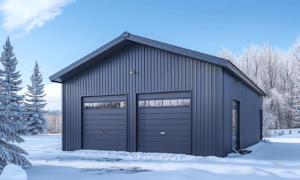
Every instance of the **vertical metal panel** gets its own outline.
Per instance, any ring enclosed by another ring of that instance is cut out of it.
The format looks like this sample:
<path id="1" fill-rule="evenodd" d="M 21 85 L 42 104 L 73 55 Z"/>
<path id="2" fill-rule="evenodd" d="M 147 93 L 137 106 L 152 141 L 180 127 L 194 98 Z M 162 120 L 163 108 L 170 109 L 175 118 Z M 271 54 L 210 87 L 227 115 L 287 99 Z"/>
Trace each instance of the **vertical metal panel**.
<path id="1" fill-rule="evenodd" d="M 66 130 L 66 123 L 65 119 L 66 120 L 65 116 L 66 110 L 63 108 L 67 107 L 64 105 L 65 89 L 64 91 L 65 86 L 63 83 L 61 86 L 61 100 L 62 116 L 62 150 L 66 150 L 66 142 L 67 144 L 66 139 L 65 141 L 67 131 Z"/>
<path id="2" fill-rule="evenodd" d="M 157 49 L 154 49 L 154 91 L 157 91 L 158 89 L 158 79 L 157 81 L 158 77 L 158 71 L 159 73 L 158 66 L 158 53 Z"/>
<path id="3" fill-rule="evenodd" d="M 82 133 L 82 123 L 81 118 L 82 120 L 82 115 L 83 115 L 81 110 L 82 108 L 82 100 L 80 97 L 80 104 L 78 108 L 80 112 L 80 119 L 78 119 L 79 123 L 79 132 L 80 138 L 79 147 L 82 148 L 82 135 L 81 137 Z M 78 88 L 80 89 L 80 93 L 78 94 L 83 95 L 84 95 L 84 85 L 83 81 L 84 77 L 80 76 L 82 77 L 79 77 L 79 86 Z M 100 86 L 100 83 L 99 84 Z"/>
<path id="4" fill-rule="evenodd" d="M 72 112 L 71 107 L 69 104 L 66 109 L 67 113 L 66 119 L 68 119 L 67 123 L 67 127 L 65 128 L 68 128 L 69 132 L 70 132 L 69 128 L 72 129 L 71 124 L 71 120 L 70 115 Z M 66 85 L 68 86 L 66 87 L 67 91 L 66 94 L 67 98 L 65 102 L 69 102 L 70 100 L 69 96 L 71 93 L 70 89 L 70 85 L 67 83 Z M 67 146 L 68 150 L 71 150 L 71 141 L 72 135 L 68 135 L 67 138 Z"/>
<path id="5" fill-rule="evenodd" d="M 197 122 L 192 125 L 196 127 L 196 131 L 193 129 L 196 135 L 196 138 L 195 136 L 191 137 L 196 141 L 196 154 L 199 155 L 201 154 L 200 144 L 201 144 L 200 138 L 201 136 L 201 123 L 200 121 L 201 117 L 201 113 L 200 109 L 201 105 L 201 83 L 198 82 L 201 80 L 201 63 L 200 61 L 196 61 L 196 70 L 195 77 L 196 85 L 196 89 L 193 89 L 193 91 L 195 95 L 192 96 L 194 101 L 196 102 L 196 106 L 193 106 L 192 112 L 195 112 L 196 114 L 196 120 L 193 120 Z"/>
<path id="6" fill-rule="evenodd" d="M 212 132 L 216 132 L 215 125 L 216 124 L 215 113 L 216 106 L 215 105 L 216 103 L 215 96 L 217 92 L 216 93 L 216 88 L 215 86 L 216 82 L 215 69 L 215 65 L 212 65 L 211 72 L 211 105 L 210 111 L 211 117 L 210 132 L 211 136 L 210 140 L 211 146 L 210 152 L 212 152 L 212 154 L 215 154 L 215 148 L 216 150 L 215 143 L 214 139 L 216 139 L 215 135 L 216 134 Z"/>
<path id="7" fill-rule="evenodd" d="M 151 66 L 151 76 L 150 74 L 151 82 L 151 91 L 155 91 L 155 51 L 152 47 L 151 52 L 151 56 L 150 60 Z"/>
<path id="8" fill-rule="evenodd" d="M 167 59 L 165 61 L 167 65 L 166 64 L 167 68 L 167 72 L 168 70 L 166 78 L 167 80 L 166 86 L 167 85 L 166 91 L 171 91 L 172 87 L 172 75 L 171 68 L 173 68 L 171 63 L 171 59 L 170 55 L 172 54 L 168 53 L 167 54 Z"/>
<path id="9" fill-rule="evenodd" d="M 238 83 L 239 80 L 235 78 L 230 74 L 224 70 L 223 77 L 223 94 L 224 94 L 223 98 L 224 102 L 223 107 L 223 151 L 223 157 L 232 151 L 232 117 L 231 104 L 233 99 L 240 101 L 240 148 L 242 149 L 249 146 L 259 142 L 259 110 L 262 109 L 262 98 L 258 96 L 258 94 L 253 91 L 242 83 Z"/>
<path id="10" fill-rule="evenodd" d="M 140 69 L 142 72 L 142 62 L 143 60 L 141 56 L 141 46 L 139 46 L 138 49 L 137 54 L 138 52 L 138 62 L 137 60 L 138 64 L 138 68 L 136 69 Z M 141 85 L 136 87 L 139 89 L 136 91 L 142 91 L 142 80 L 143 76 L 142 76 L 141 72 L 139 72 L 140 74 L 138 76 L 138 83 Z"/>
<path id="11" fill-rule="evenodd" d="M 204 69 L 203 74 L 204 72 L 203 78 L 204 76 L 203 86 L 203 90 L 202 95 L 203 93 L 204 97 L 202 101 L 204 102 L 203 106 L 201 106 L 201 109 L 204 115 L 204 117 L 202 120 L 201 119 L 203 132 L 202 137 L 203 135 L 202 140 L 203 138 L 202 144 L 205 146 L 201 147 L 203 155 L 207 156 L 207 139 L 208 135 L 207 130 L 208 112 L 208 102 L 207 100 L 208 96 L 207 92 L 208 88 L 208 78 L 207 80 L 208 73 L 207 75 L 208 64 L 204 63 Z"/>
<path id="12" fill-rule="evenodd" d="M 136 151 L 136 133 L 132 133 L 135 132 L 136 132 L 136 94 L 135 96 L 138 82 L 136 81 L 137 77 L 135 74 L 132 74 L 133 78 L 133 85 L 132 83 L 133 88 L 131 93 L 131 97 L 130 98 L 131 104 L 129 107 L 132 109 L 131 114 L 132 117 L 130 123 L 132 126 L 132 128 L 130 132 L 132 134 L 130 134 L 132 138 L 130 144 L 131 142 L 131 151 Z M 130 59 L 133 63 L 133 70 L 135 70 L 136 72 L 137 67 L 136 65 L 138 60 L 137 57 L 136 55 L 135 57 L 135 52 L 138 51 L 137 47 L 141 45 L 137 45 L 131 49 L 132 55 L 131 59 Z"/>
<path id="13" fill-rule="evenodd" d="M 211 92 L 212 82 L 213 80 L 211 78 L 211 69 L 212 65 L 210 64 L 208 65 L 207 78 L 207 107 L 208 105 L 207 112 L 207 122 L 206 120 L 207 126 L 207 143 L 208 145 L 206 150 L 208 155 L 209 154 L 210 154 L 212 150 L 211 148 L 212 146 L 211 135 L 212 133 L 211 124 L 213 120 L 211 116 L 212 103 L 211 98 L 212 94 Z"/>
<path id="14" fill-rule="evenodd" d="M 224 124 L 223 115 L 223 105 L 224 99 L 223 101 L 224 96 L 223 89 L 223 69 L 218 67 L 217 69 L 218 71 L 217 76 L 217 85 L 216 90 L 218 93 L 217 92 L 217 97 L 218 97 L 216 102 L 217 108 L 217 112 L 220 112 L 216 114 L 217 116 L 217 123 L 216 121 L 217 128 L 216 139 L 219 139 L 219 141 L 223 142 L 223 122 Z M 223 150 L 223 144 L 221 143 L 216 143 L 216 149 L 218 149 L 217 153 L 216 151 L 217 156 L 222 156 Z M 220 120 L 220 119 L 222 119 L 221 123 Z M 220 92 L 221 91 L 223 92 Z"/>
<path id="15" fill-rule="evenodd" d="M 194 124 L 194 126 L 191 126 L 192 132 L 197 132 L 197 111 L 192 111 L 192 107 L 196 107 L 194 108 L 197 109 L 197 86 L 195 85 L 199 84 L 197 82 L 197 78 L 196 73 L 197 69 L 196 63 L 198 63 L 194 60 L 192 60 L 192 65 L 191 74 L 195 74 L 194 75 L 194 76 L 192 75 L 191 79 L 192 85 L 191 97 L 194 97 L 194 99 L 191 99 L 191 114 L 192 124 Z M 193 138 L 192 136 L 191 142 L 195 145 L 190 148 L 192 148 L 192 152 L 197 152 L 197 143 L 196 138 Z M 175 90 L 175 85 L 174 88 Z M 175 68 L 176 70 L 176 67 Z M 175 80 L 175 77 L 174 78 Z"/>
<path id="16" fill-rule="evenodd" d="M 185 76 L 186 76 L 185 69 L 185 57 L 182 57 L 181 60 L 182 65 L 181 63 L 182 67 L 181 65 L 182 73 L 183 74 L 180 74 L 182 81 L 181 85 L 181 89 L 180 90 L 186 89 L 185 88 L 185 83 L 186 85 Z"/>
<path id="17" fill-rule="evenodd" d="M 222 68 L 220 67 L 154 48 L 138 44 L 134 44 L 127 47 L 115 54 L 101 61 L 66 81 L 63 85 L 63 120 L 64 124 L 63 145 L 63 150 L 77 150 L 81 148 L 81 130 L 81 114 L 80 116 L 81 105 L 80 96 L 90 96 L 116 94 L 127 94 L 127 100 L 128 148 L 129 151 L 136 151 L 136 93 L 174 91 L 191 91 L 192 115 L 192 155 L 213 155 L 222 156 L 222 93 Z M 130 74 L 130 71 L 135 71 L 135 74 Z"/>

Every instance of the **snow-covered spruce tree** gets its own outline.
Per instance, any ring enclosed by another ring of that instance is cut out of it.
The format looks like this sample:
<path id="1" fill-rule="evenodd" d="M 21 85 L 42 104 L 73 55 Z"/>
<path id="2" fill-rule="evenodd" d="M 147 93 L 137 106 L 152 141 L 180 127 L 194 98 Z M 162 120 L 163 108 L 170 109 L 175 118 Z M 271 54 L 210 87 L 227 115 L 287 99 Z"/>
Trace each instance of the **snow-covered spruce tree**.
<path id="1" fill-rule="evenodd" d="M 24 95 L 18 95 L 17 93 L 22 90 L 21 83 L 22 85 L 22 80 L 20 79 L 21 75 L 19 71 L 16 71 L 16 67 L 18 63 L 18 62 L 13 51 L 13 47 L 10 42 L 9 37 L 8 38 L 3 47 L 4 51 L 1 55 L 1 62 L 4 68 L 4 70 L 0 70 L 0 77 L 2 78 L 0 81 L 0 88 L 2 96 L 1 95 L 0 102 L 2 102 L 3 107 L 4 106 L 10 107 L 9 106 L 10 104 L 15 103 L 14 108 L 10 109 L 13 113 L 9 115 L 9 119 L 17 121 L 21 124 L 23 124 L 17 131 L 18 134 L 26 134 L 26 128 L 22 114 L 22 113 L 24 109 L 22 105 L 23 105 Z"/>
<path id="2" fill-rule="evenodd" d="M 21 154 L 27 154 L 24 150 L 15 145 L 11 144 L 16 142 L 20 143 L 25 141 L 19 136 L 18 132 L 24 130 L 24 125 L 22 121 L 21 122 L 22 117 L 21 113 L 23 108 L 21 106 L 24 96 L 17 95 L 17 92 L 21 90 L 19 86 L 22 82 L 21 80 L 17 80 L 22 76 L 16 70 L 17 60 L 14 55 L 13 50 L 13 46 L 10 45 L 9 37 L 3 47 L 4 50 L 1 55 L 0 59 L 4 67 L 4 70 L 0 70 L 0 77 L 1 75 L 0 84 L 1 95 L 0 98 L 0 173 L 6 165 L 10 164 L 14 164 L 22 166 L 30 165 L 30 162 Z"/>
<path id="3" fill-rule="evenodd" d="M 36 63 L 31 77 L 30 77 L 32 84 L 28 86 L 28 91 L 26 94 L 26 103 L 25 101 L 26 112 L 27 132 L 31 134 L 35 135 L 39 133 L 46 133 L 46 131 L 45 131 L 48 127 L 46 118 L 44 118 L 44 115 L 48 112 L 43 110 L 44 106 L 46 105 L 45 100 L 41 99 L 47 94 L 44 94 L 44 84 L 42 84 L 43 79 L 42 76 L 41 72 L 39 71 L 39 67 L 37 61 Z"/>

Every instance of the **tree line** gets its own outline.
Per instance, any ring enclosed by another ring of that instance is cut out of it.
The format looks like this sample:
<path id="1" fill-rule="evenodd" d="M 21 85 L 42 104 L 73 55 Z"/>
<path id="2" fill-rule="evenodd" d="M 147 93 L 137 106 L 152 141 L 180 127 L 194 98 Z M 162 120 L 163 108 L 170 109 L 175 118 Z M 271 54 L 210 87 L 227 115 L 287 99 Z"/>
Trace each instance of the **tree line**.
<path id="1" fill-rule="evenodd" d="M 223 48 L 218 54 L 218 56 L 229 60 L 232 62 L 246 75 L 264 91 L 267 95 L 264 99 L 263 103 L 264 125 L 267 128 L 300 128 L 300 88 L 299 76 L 300 74 L 300 43 L 293 44 L 292 47 L 285 51 L 277 47 L 273 48 L 267 42 L 261 45 L 251 45 L 248 47 L 244 47 L 242 53 L 234 54 L 227 48 Z"/>

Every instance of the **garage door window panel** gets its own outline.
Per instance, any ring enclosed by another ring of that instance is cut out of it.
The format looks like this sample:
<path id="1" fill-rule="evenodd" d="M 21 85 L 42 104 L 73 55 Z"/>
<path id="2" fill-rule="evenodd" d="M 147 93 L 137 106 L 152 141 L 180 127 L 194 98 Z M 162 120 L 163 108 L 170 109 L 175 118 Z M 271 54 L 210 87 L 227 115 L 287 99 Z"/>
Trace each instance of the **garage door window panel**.
<path id="1" fill-rule="evenodd" d="M 163 105 L 164 107 L 169 106 L 171 106 L 171 101 L 169 100 L 163 100 Z"/>
<path id="2" fill-rule="evenodd" d="M 156 107 L 162 107 L 162 100 L 156 100 Z"/>
<path id="3" fill-rule="evenodd" d="M 177 99 L 173 99 L 172 101 L 171 99 L 171 106 L 177 106 L 178 105 L 177 102 L 178 100 Z"/>
<path id="4" fill-rule="evenodd" d="M 87 109 L 110 109 L 121 108 L 125 108 L 126 106 L 125 107 L 125 102 L 123 101 L 119 101 L 117 102 L 98 102 L 88 103 L 84 103 L 84 108 Z"/>
<path id="5" fill-rule="evenodd" d="M 158 100 L 140 100 L 138 104 L 139 104 L 139 107 L 169 107 L 186 106 L 190 106 L 190 99 L 160 99 Z"/>

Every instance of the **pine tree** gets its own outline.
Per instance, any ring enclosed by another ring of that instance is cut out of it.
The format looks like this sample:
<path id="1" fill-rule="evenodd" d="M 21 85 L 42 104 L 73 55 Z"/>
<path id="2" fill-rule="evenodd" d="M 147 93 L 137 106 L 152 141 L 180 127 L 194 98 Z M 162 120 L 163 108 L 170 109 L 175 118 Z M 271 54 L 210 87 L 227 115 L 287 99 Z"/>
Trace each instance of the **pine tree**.
<path id="1" fill-rule="evenodd" d="M 45 100 L 41 99 L 45 96 L 44 91 L 44 84 L 42 84 L 43 78 L 42 79 L 42 74 L 40 73 L 38 63 L 36 62 L 33 73 L 30 79 L 31 79 L 32 85 L 28 85 L 28 91 L 26 94 L 27 98 L 26 99 L 25 105 L 27 110 L 26 111 L 27 121 L 26 121 L 28 126 L 27 129 L 28 133 L 32 134 L 45 133 L 47 132 L 44 130 L 48 128 L 47 124 L 47 120 L 43 116 L 48 112 L 43 110 L 44 106 L 46 105 Z"/>
<path id="2" fill-rule="evenodd" d="M 15 145 L 11 144 L 16 142 L 20 143 L 25 141 L 19 136 L 18 132 L 24 130 L 24 124 L 22 121 L 22 109 L 21 105 L 25 96 L 16 95 L 22 88 L 18 86 L 22 83 L 22 80 L 18 80 L 21 76 L 19 72 L 16 72 L 16 66 L 18 62 L 13 52 L 13 46 L 10 45 L 9 37 L 3 47 L 4 50 L 1 55 L 1 61 L 4 67 L 4 70 L 0 70 L 0 77 L 1 75 L 0 86 L 1 93 L 0 100 L 0 172 L 8 164 L 15 164 L 21 166 L 30 165 L 30 162 L 21 154 L 27 154 L 24 150 Z"/>

